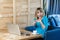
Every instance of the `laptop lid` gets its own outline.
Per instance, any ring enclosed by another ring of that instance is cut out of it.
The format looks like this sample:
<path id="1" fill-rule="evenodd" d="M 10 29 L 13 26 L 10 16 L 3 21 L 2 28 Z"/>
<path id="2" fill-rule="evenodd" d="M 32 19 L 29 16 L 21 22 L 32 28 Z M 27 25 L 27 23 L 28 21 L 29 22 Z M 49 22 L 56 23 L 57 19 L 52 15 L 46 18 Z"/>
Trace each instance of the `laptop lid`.
<path id="1" fill-rule="evenodd" d="M 20 35 L 21 35 L 21 33 L 18 25 L 16 24 L 9 24 L 11 23 L 7 24 L 8 32 L 13 34 Z"/>

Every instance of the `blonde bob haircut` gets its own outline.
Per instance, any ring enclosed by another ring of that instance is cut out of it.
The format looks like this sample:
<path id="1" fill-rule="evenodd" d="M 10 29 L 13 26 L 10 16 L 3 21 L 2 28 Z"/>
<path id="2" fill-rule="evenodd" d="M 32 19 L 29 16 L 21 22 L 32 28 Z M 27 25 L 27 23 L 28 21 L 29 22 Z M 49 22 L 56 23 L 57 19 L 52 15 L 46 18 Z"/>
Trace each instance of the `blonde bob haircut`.
<path id="1" fill-rule="evenodd" d="M 45 15 L 44 10 L 40 7 L 36 9 L 35 13 L 35 17 L 37 17 L 37 13 L 38 9 L 42 14 L 43 12 L 43 16 L 42 17 Z"/>

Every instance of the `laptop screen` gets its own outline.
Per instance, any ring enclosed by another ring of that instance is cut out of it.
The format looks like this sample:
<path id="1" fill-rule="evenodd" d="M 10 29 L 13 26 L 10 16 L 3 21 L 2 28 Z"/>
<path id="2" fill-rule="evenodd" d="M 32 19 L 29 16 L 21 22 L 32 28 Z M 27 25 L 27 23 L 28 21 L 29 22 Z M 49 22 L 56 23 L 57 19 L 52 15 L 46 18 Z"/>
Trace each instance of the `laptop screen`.
<path id="1" fill-rule="evenodd" d="M 7 24 L 8 32 L 13 34 L 20 35 L 21 35 L 21 34 L 18 24 Z"/>

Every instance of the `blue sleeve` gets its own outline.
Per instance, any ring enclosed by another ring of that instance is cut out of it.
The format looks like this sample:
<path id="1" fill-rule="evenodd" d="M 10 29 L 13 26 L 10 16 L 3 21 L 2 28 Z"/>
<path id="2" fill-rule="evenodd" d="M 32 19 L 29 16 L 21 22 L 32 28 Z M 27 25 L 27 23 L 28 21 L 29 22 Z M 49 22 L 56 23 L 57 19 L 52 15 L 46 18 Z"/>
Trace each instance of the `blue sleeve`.
<path id="1" fill-rule="evenodd" d="M 48 24 L 48 19 L 45 15 L 42 20 L 42 21 L 45 26 L 45 30 L 49 29 L 48 28 L 49 22 Z"/>

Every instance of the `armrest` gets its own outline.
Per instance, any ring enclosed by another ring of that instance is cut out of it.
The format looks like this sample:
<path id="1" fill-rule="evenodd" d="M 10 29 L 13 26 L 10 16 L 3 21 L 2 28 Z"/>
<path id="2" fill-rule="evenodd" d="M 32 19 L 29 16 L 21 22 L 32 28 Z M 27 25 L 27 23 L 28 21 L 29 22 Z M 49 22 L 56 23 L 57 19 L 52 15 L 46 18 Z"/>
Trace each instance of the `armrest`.
<path id="1" fill-rule="evenodd" d="M 60 29 L 56 29 L 48 31 L 45 33 L 45 40 L 60 40 Z"/>

